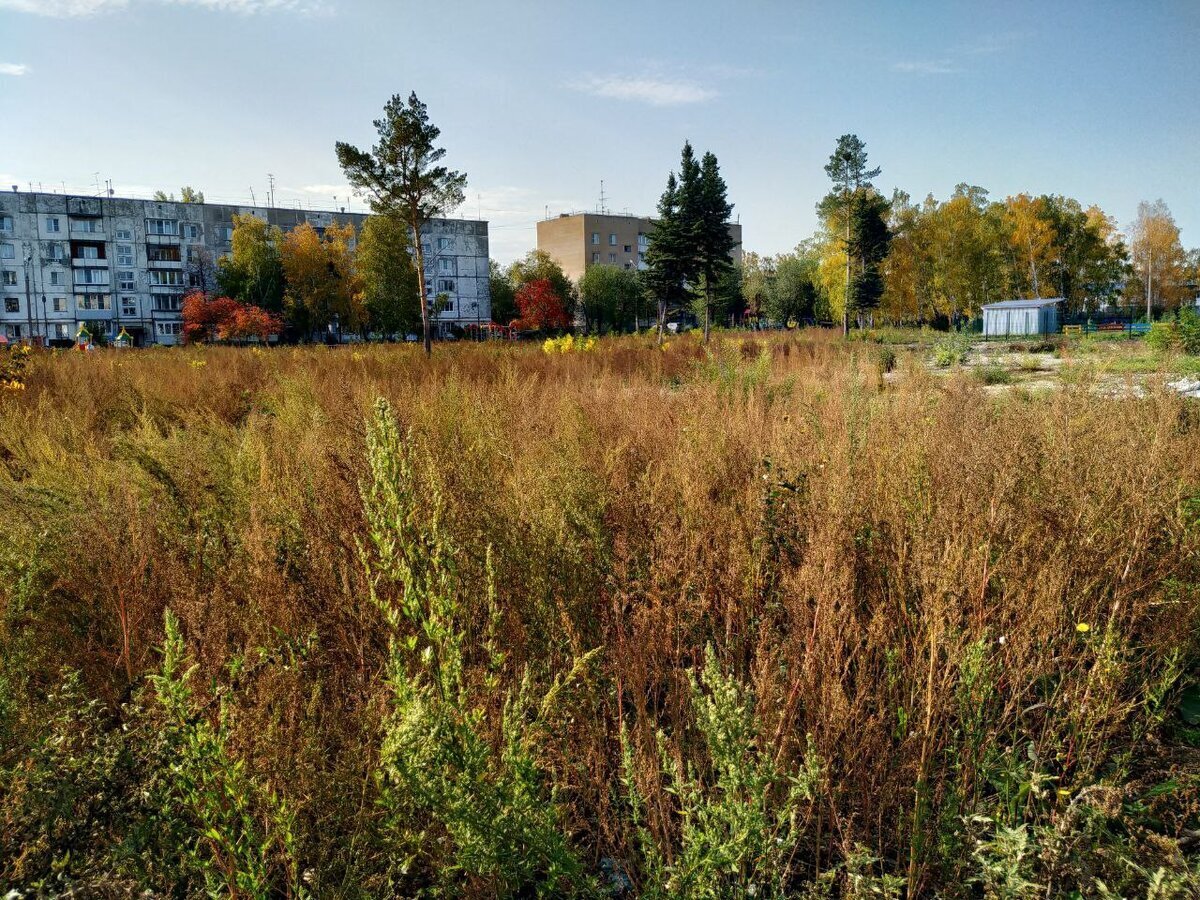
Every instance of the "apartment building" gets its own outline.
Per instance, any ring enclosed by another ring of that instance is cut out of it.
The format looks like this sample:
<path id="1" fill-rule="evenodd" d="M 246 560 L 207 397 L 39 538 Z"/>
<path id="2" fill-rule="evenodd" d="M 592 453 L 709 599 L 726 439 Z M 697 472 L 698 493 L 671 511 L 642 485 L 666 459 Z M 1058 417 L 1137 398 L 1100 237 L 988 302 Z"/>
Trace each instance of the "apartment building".
<path id="1" fill-rule="evenodd" d="M 361 227 L 367 216 L 341 212 L 71 195 L 19 191 L 15 188 L 0 195 L 0 332 L 11 341 L 70 342 L 84 322 L 91 332 L 114 337 L 124 328 L 136 345 L 171 344 L 179 342 L 183 296 L 194 287 L 211 288 L 217 260 L 232 252 L 233 215 L 254 215 L 286 232 L 307 222 L 320 231 L 335 223 Z M 487 222 L 439 218 L 430 222 L 423 236 L 429 294 L 446 297 L 433 321 L 438 332 L 490 318 Z"/>
<path id="2" fill-rule="evenodd" d="M 591 265 L 613 265 L 629 270 L 643 270 L 646 266 L 646 253 L 654 228 L 654 220 L 649 218 L 605 213 L 577 212 L 564 214 L 538 222 L 537 228 L 537 247 L 556 260 L 570 279 L 578 280 Z M 735 244 L 732 256 L 739 263 L 742 255 L 742 229 L 739 223 L 729 223 L 729 229 Z"/>

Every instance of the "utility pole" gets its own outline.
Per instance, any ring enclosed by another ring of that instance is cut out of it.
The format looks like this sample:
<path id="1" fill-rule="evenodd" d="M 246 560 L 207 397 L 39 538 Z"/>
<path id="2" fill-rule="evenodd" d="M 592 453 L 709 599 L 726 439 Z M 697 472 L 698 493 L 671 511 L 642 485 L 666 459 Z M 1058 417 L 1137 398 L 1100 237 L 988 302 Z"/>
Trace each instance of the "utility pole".
<path id="1" fill-rule="evenodd" d="M 27 339 L 32 343 L 34 330 L 33 325 L 33 316 L 30 281 L 33 262 L 33 254 L 31 249 L 26 244 L 24 259 L 24 281 L 26 300 L 26 304 L 28 335 Z"/>

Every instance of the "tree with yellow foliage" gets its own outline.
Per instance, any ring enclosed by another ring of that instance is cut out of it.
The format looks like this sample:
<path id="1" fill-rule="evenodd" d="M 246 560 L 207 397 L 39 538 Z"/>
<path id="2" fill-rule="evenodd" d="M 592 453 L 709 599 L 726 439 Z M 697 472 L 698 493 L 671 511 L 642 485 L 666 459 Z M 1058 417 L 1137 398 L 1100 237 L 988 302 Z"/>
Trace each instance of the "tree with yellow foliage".
<path id="1" fill-rule="evenodd" d="M 1130 231 L 1133 272 L 1128 284 L 1129 295 L 1137 291 L 1145 294 L 1148 321 L 1152 313 L 1152 307 L 1176 308 L 1188 296 L 1187 257 L 1180 242 L 1180 232 L 1169 209 L 1162 199 L 1151 203 L 1144 201 L 1139 204 L 1136 218 Z"/>
<path id="2" fill-rule="evenodd" d="M 1043 214 L 1044 200 L 1024 193 L 1006 198 L 1002 218 L 1007 227 L 1009 247 L 1013 255 L 1013 275 L 1017 279 L 1015 286 L 1018 294 L 1025 292 L 1032 298 L 1051 296 L 1046 291 L 1051 287 L 1039 279 L 1039 274 L 1047 269 L 1055 259 L 1054 232 Z M 1023 277 L 1026 270 L 1029 277 L 1027 282 Z"/>
<path id="3" fill-rule="evenodd" d="M 283 301 L 289 320 L 305 333 L 327 328 L 336 321 L 339 330 L 356 330 L 362 323 L 361 296 L 355 276 L 351 243 L 354 237 L 354 226 L 333 224 L 320 233 L 310 224 L 306 223 L 284 234 L 281 244 L 281 257 L 287 285 Z"/>

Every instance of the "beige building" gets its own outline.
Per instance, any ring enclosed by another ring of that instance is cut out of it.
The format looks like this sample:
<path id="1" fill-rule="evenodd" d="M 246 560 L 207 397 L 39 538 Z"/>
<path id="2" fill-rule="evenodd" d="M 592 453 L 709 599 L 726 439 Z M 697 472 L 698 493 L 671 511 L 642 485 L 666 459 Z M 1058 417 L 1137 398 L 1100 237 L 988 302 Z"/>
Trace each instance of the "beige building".
<path id="1" fill-rule="evenodd" d="M 591 264 L 612 265 L 629 270 L 646 269 L 646 252 L 654 227 L 653 219 L 633 216 L 583 212 L 579 213 L 565 213 L 539 222 L 537 226 L 537 248 L 556 260 L 570 279 L 577 281 Z M 730 223 L 730 232 L 735 242 L 733 257 L 736 263 L 742 259 L 742 230 L 740 224 Z"/>

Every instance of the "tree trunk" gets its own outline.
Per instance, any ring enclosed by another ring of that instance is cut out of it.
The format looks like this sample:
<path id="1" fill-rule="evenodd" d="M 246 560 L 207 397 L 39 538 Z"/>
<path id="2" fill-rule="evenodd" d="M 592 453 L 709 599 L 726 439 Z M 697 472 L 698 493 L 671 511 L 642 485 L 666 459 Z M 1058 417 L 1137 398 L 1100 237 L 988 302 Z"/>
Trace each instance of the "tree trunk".
<path id="1" fill-rule="evenodd" d="M 705 308 L 704 331 L 703 342 L 706 346 L 709 342 L 712 302 L 712 277 L 706 272 L 705 279 Z"/>
<path id="2" fill-rule="evenodd" d="M 845 247 L 846 259 L 846 267 L 843 321 L 843 337 L 848 336 L 849 324 L 850 291 L 851 279 L 851 232 L 850 227 L 851 221 L 850 196 L 847 192 L 846 209 Z"/>
<path id="3" fill-rule="evenodd" d="M 424 262 L 424 256 L 419 222 L 414 218 L 412 222 L 416 255 L 420 306 L 422 323 L 424 352 L 427 357 L 431 356 L 431 334 L 429 316 L 429 309 Z"/>

